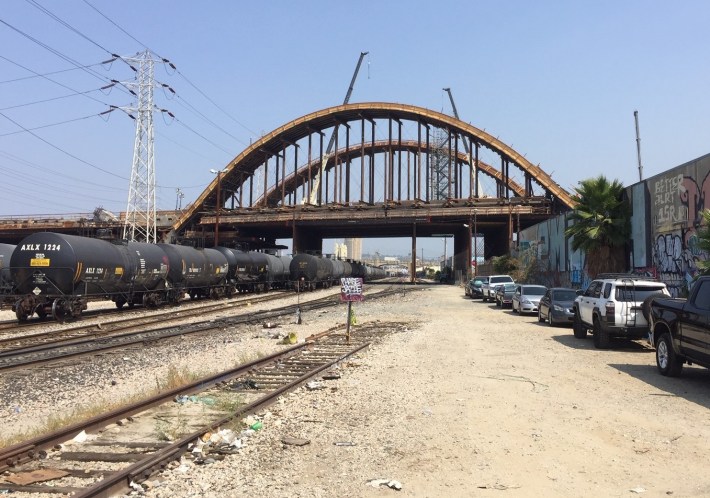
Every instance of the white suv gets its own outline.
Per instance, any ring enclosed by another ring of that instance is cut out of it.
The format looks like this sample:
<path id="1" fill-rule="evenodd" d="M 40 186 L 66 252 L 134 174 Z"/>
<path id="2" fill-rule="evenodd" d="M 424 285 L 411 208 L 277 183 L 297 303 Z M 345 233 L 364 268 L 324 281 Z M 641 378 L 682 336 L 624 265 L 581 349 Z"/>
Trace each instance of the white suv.
<path id="1" fill-rule="evenodd" d="M 501 284 L 510 283 L 515 283 L 512 277 L 508 275 L 493 275 L 488 278 L 488 282 L 482 285 L 482 298 L 483 302 L 492 301 L 496 301 L 496 286 Z"/>
<path id="2" fill-rule="evenodd" d="M 592 330 L 595 347 L 601 349 L 609 347 L 610 337 L 617 336 L 632 338 L 647 337 L 649 326 L 642 309 L 645 300 L 652 296 L 663 295 L 670 296 L 665 284 L 650 278 L 626 274 L 600 274 L 589 286 L 584 293 L 576 298 L 573 304 L 574 317 L 573 322 L 574 336 L 578 338 L 586 337 L 588 329 Z"/>

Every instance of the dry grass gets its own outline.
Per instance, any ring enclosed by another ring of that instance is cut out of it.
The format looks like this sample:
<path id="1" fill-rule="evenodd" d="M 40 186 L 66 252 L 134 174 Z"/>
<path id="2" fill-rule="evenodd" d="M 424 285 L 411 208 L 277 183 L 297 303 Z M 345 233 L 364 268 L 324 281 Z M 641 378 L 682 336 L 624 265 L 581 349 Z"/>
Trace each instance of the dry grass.
<path id="1" fill-rule="evenodd" d="M 81 406 L 66 414 L 58 414 L 48 418 L 43 424 L 30 430 L 10 435 L 0 435 L 0 449 L 21 442 L 62 429 L 69 426 L 89 419 L 93 417 L 155 395 L 163 391 L 183 386 L 193 382 L 205 376 L 205 372 L 195 372 L 187 370 L 181 370 L 171 365 L 163 379 L 155 379 L 156 387 L 148 391 L 136 393 L 120 400 L 113 402 L 99 401 L 91 405 Z"/>

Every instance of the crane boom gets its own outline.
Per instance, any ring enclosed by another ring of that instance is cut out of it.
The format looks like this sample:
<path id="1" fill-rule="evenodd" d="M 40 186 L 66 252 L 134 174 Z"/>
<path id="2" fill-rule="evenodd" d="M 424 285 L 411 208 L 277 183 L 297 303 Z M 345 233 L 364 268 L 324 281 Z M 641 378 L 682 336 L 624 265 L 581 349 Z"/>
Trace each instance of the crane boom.
<path id="1" fill-rule="evenodd" d="M 318 192 L 320 184 L 320 180 L 335 142 L 336 135 L 339 127 L 336 125 L 330 139 L 324 156 L 321 163 L 319 171 L 313 181 L 312 189 L 308 201 L 311 204 L 316 204 L 318 197 Z M 354 87 L 363 59 L 370 52 L 361 52 L 353 75 L 348 90 L 344 99 L 343 104 L 347 104 L 349 101 L 353 91 Z M 305 203 L 305 198 L 303 202 Z"/>
<path id="2" fill-rule="evenodd" d="M 452 94 L 451 90 L 448 86 L 447 88 L 443 88 L 443 90 L 447 92 L 451 103 L 453 112 L 456 119 L 460 119 L 457 110 Z M 470 155 L 470 151 L 468 143 L 464 140 L 463 143 L 466 153 Z"/>

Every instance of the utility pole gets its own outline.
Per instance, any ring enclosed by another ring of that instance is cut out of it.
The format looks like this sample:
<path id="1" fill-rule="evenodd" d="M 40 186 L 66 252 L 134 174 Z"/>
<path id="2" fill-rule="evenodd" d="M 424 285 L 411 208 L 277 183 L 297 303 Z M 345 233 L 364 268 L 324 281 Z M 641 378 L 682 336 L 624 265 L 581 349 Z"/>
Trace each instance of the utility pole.
<path id="1" fill-rule="evenodd" d="M 639 173 L 639 181 L 643 181 L 642 168 L 641 158 L 640 135 L 639 130 L 638 111 L 636 110 L 634 111 L 635 127 L 636 132 L 637 150 L 638 165 Z"/>

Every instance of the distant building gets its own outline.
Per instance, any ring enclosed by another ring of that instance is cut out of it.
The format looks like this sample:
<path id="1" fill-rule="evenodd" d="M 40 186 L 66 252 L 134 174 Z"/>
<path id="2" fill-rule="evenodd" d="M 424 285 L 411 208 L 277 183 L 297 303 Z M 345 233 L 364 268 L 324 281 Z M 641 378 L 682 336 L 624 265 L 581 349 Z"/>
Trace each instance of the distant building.
<path id="1" fill-rule="evenodd" d="M 346 259 L 348 258 L 348 254 L 349 252 L 347 247 L 346 244 L 340 244 L 336 242 L 334 245 L 334 254 L 336 258 L 342 259 Z"/>
<path id="2" fill-rule="evenodd" d="M 356 238 L 345 238 L 344 241 L 348 257 L 355 260 L 362 260 L 362 239 Z"/>

